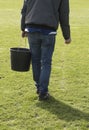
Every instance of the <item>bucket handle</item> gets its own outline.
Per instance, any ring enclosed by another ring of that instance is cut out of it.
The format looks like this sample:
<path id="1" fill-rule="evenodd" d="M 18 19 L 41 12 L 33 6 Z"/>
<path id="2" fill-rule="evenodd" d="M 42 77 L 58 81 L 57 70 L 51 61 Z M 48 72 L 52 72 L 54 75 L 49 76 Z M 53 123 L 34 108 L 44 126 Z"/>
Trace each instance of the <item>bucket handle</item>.
<path id="1" fill-rule="evenodd" d="M 27 38 L 25 36 L 24 40 L 25 44 L 24 47 L 27 48 Z M 19 50 L 20 46 L 18 43 L 18 47 L 17 51 L 21 50 L 20 49 Z M 22 44 L 22 39 L 21 42 Z"/>
<path id="2" fill-rule="evenodd" d="M 27 40 L 25 36 L 25 47 L 27 47 Z"/>

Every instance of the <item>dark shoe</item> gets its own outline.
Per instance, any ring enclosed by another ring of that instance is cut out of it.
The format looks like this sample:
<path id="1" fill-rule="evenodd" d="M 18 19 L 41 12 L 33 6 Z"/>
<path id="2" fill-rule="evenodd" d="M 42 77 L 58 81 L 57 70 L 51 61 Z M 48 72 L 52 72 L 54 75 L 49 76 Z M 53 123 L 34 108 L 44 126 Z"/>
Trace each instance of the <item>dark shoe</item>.
<path id="1" fill-rule="evenodd" d="M 40 102 L 41 101 L 44 100 L 48 100 L 49 98 L 49 93 L 41 94 L 40 92 L 39 97 Z"/>
<path id="2" fill-rule="evenodd" d="M 36 93 L 39 95 L 40 91 L 39 93 L 39 89 L 37 89 Z"/>

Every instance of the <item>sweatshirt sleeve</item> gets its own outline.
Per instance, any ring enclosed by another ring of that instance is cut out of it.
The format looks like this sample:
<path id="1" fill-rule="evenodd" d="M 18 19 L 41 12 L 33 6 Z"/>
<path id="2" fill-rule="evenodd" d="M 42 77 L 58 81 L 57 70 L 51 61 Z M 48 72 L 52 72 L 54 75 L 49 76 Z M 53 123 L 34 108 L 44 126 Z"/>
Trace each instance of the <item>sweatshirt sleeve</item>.
<path id="1" fill-rule="evenodd" d="M 60 24 L 62 31 L 63 36 L 65 40 L 69 39 L 70 37 L 70 31 L 69 18 L 69 0 L 61 0 L 61 3 L 59 9 L 59 18 Z"/>
<path id="2" fill-rule="evenodd" d="M 21 30 L 24 31 L 25 29 L 25 25 L 26 27 L 25 23 L 25 19 L 27 7 L 27 0 L 24 0 L 23 6 L 21 10 L 22 17 L 21 18 Z"/>

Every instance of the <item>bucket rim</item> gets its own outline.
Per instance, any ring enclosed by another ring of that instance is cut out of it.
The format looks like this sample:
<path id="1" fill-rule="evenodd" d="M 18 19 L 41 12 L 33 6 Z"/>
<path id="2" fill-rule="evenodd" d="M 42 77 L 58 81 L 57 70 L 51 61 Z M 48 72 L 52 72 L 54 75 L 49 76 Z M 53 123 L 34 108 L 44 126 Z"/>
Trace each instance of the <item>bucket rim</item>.
<path id="1" fill-rule="evenodd" d="M 11 49 L 10 47 L 10 51 L 15 51 L 26 52 L 30 52 L 30 49 L 29 48 L 17 47 L 12 47 Z"/>

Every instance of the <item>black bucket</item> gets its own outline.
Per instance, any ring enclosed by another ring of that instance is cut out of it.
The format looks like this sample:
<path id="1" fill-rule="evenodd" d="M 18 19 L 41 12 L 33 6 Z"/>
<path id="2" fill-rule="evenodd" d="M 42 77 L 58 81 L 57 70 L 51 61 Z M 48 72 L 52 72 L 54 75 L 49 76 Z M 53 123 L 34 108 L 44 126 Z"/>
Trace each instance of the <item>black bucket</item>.
<path id="1" fill-rule="evenodd" d="M 29 71 L 30 67 L 31 59 L 31 54 L 30 49 L 24 48 L 10 48 L 11 63 L 11 69 L 15 71 L 21 71 L 19 72 Z"/>

